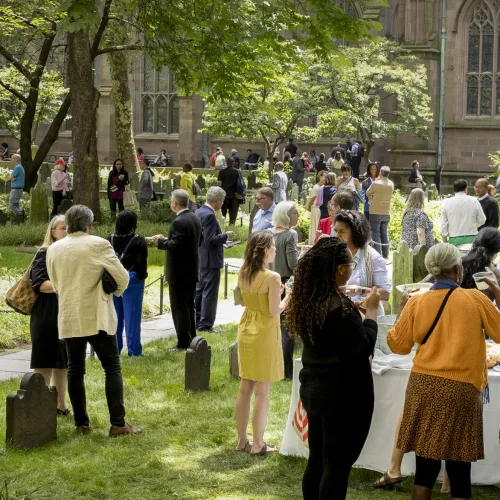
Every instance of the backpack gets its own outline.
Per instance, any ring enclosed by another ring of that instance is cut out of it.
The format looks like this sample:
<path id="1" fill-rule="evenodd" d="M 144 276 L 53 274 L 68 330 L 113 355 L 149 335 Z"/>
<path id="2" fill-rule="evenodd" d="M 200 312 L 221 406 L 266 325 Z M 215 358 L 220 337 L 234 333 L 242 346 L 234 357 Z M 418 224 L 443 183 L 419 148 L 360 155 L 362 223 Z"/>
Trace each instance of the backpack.
<path id="1" fill-rule="evenodd" d="M 238 178 L 236 182 L 236 189 L 235 196 L 239 201 L 240 205 L 241 204 L 245 203 L 246 191 L 246 185 L 242 175 L 240 171 L 239 174 Z"/>
<path id="2" fill-rule="evenodd" d="M 357 152 L 357 156 L 363 158 L 365 154 L 364 148 L 362 144 L 359 144 L 358 147 Z"/>
<path id="3" fill-rule="evenodd" d="M 135 233 L 126 246 L 122 254 L 120 255 L 115 249 L 114 244 L 114 240 L 115 234 L 111 235 L 111 244 L 116 255 L 122 265 L 123 265 L 123 260 L 126 255 L 126 253 L 131 244 L 137 236 Z"/>

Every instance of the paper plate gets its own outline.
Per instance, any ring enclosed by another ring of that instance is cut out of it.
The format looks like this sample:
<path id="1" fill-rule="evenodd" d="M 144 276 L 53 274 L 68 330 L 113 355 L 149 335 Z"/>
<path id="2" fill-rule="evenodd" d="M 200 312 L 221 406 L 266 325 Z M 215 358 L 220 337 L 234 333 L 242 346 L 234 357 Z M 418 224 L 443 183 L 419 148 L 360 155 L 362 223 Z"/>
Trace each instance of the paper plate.
<path id="1" fill-rule="evenodd" d="M 416 288 L 420 289 L 418 291 L 410 292 L 410 296 L 417 294 L 423 293 L 428 291 L 434 285 L 431 283 L 410 283 L 412 284 L 408 284 L 400 285 L 396 286 L 396 289 L 402 293 L 404 293 L 405 289 L 412 289 Z"/>

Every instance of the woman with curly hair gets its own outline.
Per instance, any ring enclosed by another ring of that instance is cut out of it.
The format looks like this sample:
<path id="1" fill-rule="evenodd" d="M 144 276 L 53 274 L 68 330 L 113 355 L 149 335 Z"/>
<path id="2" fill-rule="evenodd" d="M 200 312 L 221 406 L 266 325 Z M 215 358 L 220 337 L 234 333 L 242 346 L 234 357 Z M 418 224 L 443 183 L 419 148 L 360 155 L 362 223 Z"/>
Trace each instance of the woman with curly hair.
<path id="1" fill-rule="evenodd" d="M 336 235 L 346 243 L 353 257 L 353 272 L 347 283 L 345 293 L 356 302 L 361 302 L 371 287 L 376 286 L 379 290 L 381 300 L 389 300 L 391 288 L 391 282 L 388 273 L 385 260 L 376 250 L 369 245 L 371 238 L 370 226 L 365 216 L 358 211 L 350 211 L 342 210 L 336 215 L 334 228 Z M 384 315 L 384 310 L 382 304 L 379 305 L 379 315 Z"/>
<path id="2" fill-rule="evenodd" d="M 377 287 L 373 287 L 366 299 L 366 314 L 364 320 L 356 307 L 342 291 L 352 273 L 353 259 L 347 244 L 337 237 L 321 239 L 299 261 L 296 267 L 294 286 L 287 309 L 287 324 L 291 336 L 302 338 L 304 346 L 302 356 L 303 368 L 300 373 L 300 396 L 308 417 L 309 460 L 303 478 L 303 499 L 308 500 L 345 499 L 350 471 L 361 452 L 369 432 L 374 405 L 374 390 L 369 358 L 374 348 L 377 335 L 377 311 L 380 298 Z"/>
<path id="3" fill-rule="evenodd" d="M 273 232 L 269 231 L 257 231 L 250 236 L 245 251 L 244 262 L 239 275 L 238 284 L 245 310 L 239 325 L 237 338 L 238 346 L 239 373 L 241 380 L 236 406 L 236 422 L 238 433 L 237 451 L 249 451 L 255 455 L 263 455 L 267 453 L 277 451 L 275 447 L 266 444 L 263 439 L 267 421 L 269 406 L 269 393 L 272 383 L 283 378 L 284 368 L 280 326 L 280 314 L 285 310 L 288 297 L 281 300 L 282 287 L 280 275 L 266 268 L 274 261 L 276 254 Z M 249 443 L 247 436 L 251 399 L 253 393 L 255 393 L 254 407 L 252 420 L 253 434 L 253 444 Z"/>

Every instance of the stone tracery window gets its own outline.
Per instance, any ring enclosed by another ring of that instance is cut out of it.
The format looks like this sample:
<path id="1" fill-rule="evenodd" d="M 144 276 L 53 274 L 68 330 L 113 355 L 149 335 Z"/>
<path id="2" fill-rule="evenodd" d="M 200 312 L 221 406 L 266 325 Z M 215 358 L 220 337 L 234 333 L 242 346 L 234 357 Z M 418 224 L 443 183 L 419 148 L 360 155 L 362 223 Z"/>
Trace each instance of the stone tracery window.
<path id="1" fill-rule="evenodd" d="M 179 102 L 175 87 L 175 79 L 174 74 L 164 67 L 160 72 L 154 69 L 147 57 L 144 58 L 143 82 L 143 88 L 141 94 L 141 102 L 143 119 L 142 122 L 142 132 L 153 134 L 175 134 L 179 133 Z"/>
<path id="2" fill-rule="evenodd" d="M 467 116 L 491 117 L 500 115 L 500 55 L 499 51 L 500 39 L 500 29 L 498 15 L 500 8 L 500 0 L 494 0 L 493 4 L 497 13 L 494 17 L 489 6 L 483 0 L 474 8 L 468 28 L 467 86 L 466 109 Z"/>

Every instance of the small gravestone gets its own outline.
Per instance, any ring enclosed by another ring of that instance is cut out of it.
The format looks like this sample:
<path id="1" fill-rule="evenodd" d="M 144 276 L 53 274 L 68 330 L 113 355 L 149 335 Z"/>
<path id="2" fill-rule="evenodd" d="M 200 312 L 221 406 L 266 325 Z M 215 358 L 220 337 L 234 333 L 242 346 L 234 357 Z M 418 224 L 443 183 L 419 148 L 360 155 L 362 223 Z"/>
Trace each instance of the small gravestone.
<path id="1" fill-rule="evenodd" d="M 435 184 L 432 184 L 430 188 L 427 192 L 428 201 L 432 201 L 440 199 L 439 198 L 439 192 L 438 194 L 437 188 Z"/>
<path id="2" fill-rule="evenodd" d="M 229 369 L 231 377 L 234 378 L 238 379 L 239 377 L 239 373 L 238 350 L 238 345 L 237 341 L 232 344 L 231 345 L 229 349 Z"/>
<path id="3" fill-rule="evenodd" d="M 48 200 L 45 187 L 39 180 L 35 186 L 35 187 L 31 189 L 30 194 L 31 207 L 30 208 L 30 222 L 47 222 L 48 218 Z"/>
<path id="4" fill-rule="evenodd" d="M 173 179 L 173 190 L 175 190 L 180 188 L 180 184 L 181 178 L 180 180 L 180 175 L 175 175 Z"/>
<path id="5" fill-rule="evenodd" d="M 299 197 L 299 189 L 298 185 L 294 183 L 292 187 L 291 195 L 290 199 L 293 201 L 297 201 Z"/>
<path id="6" fill-rule="evenodd" d="M 256 189 L 256 176 L 254 172 L 252 172 L 248 175 L 247 180 L 247 189 Z"/>
<path id="7" fill-rule="evenodd" d="M 36 373 L 28 373 L 22 378 L 19 392 L 7 396 L 6 427 L 6 444 L 26 448 L 36 447 L 57 439 L 57 392 L 55 388 L 47 386 L 43 375 Z"/>
<path id="8" fill-rule="evenodd" d="M 397 250 L 393 252 L 392 292 L 391 302 L 392 314 L 396 314 L 398 310 L 402 294 L 396 288 L 395 286 L 413 283 L 413 251 L 408 246 L 407 241 L 401 241 Z"/>
<path id="9" fill-rule="evenodd" d="M 196 180 L 197 184 L 199 185 L 200 189 L 205 189 L 206 185 L 206 182 L 203 175 L 201 174 L 199 174 Z"/>
<path id="10" fill-rule="evenodd" d="M 8 218 L 8 217 L 4 212 L 0 210 L 0 226 L 5 226 L 7 222 Z"/>
<path id="11" fill-rule="evenodd" d="M 14 213 L 11 219 L 11 223 L 14 225 L 21 225 L 24 221 L 24 213 L 23 211 L 20 213 Z"/>
<path id="12" fill-rule="evenodd" d="M 428 274 L 425 264 L 425 257 L 428 251 L 428 246 L 421 246 L 418 251 L 413 257 L 413 282 L 417 283 L 424 279 Z"/>
<path id="13" fill-rule="evenodd" d="M 73 201 L 69 199 L 66 198 L 62 200 L 61 204 L 58 208 L 58 214 L 60 215 L 64 215 L 73 205 Z"/>
<path id="14" fill-rule="evenodd" d="M 166 179 L 164 182 L 164 186 L 165 196 L 168 198 L 170 198 L 172 191 L 172 180 L 170 179 Z"/>
<path id="15" fill-rule="evenodd" d="M 42 179 L 46 179 L 51 177 L 52 169 L 51 165 L 48 163 L 42 163 L 42 164 L 39 170 L 38 174 Z"/>
<path id="16" fill-rule="evenodd" d="M 211 348 L 203 337 L 196 336 L 191 342 L 190 348 L 186 351 L 185 366 L 185 390 L 191 390 L 196 391 L 209 389 L 210 377 L 211 355 Z"/>

